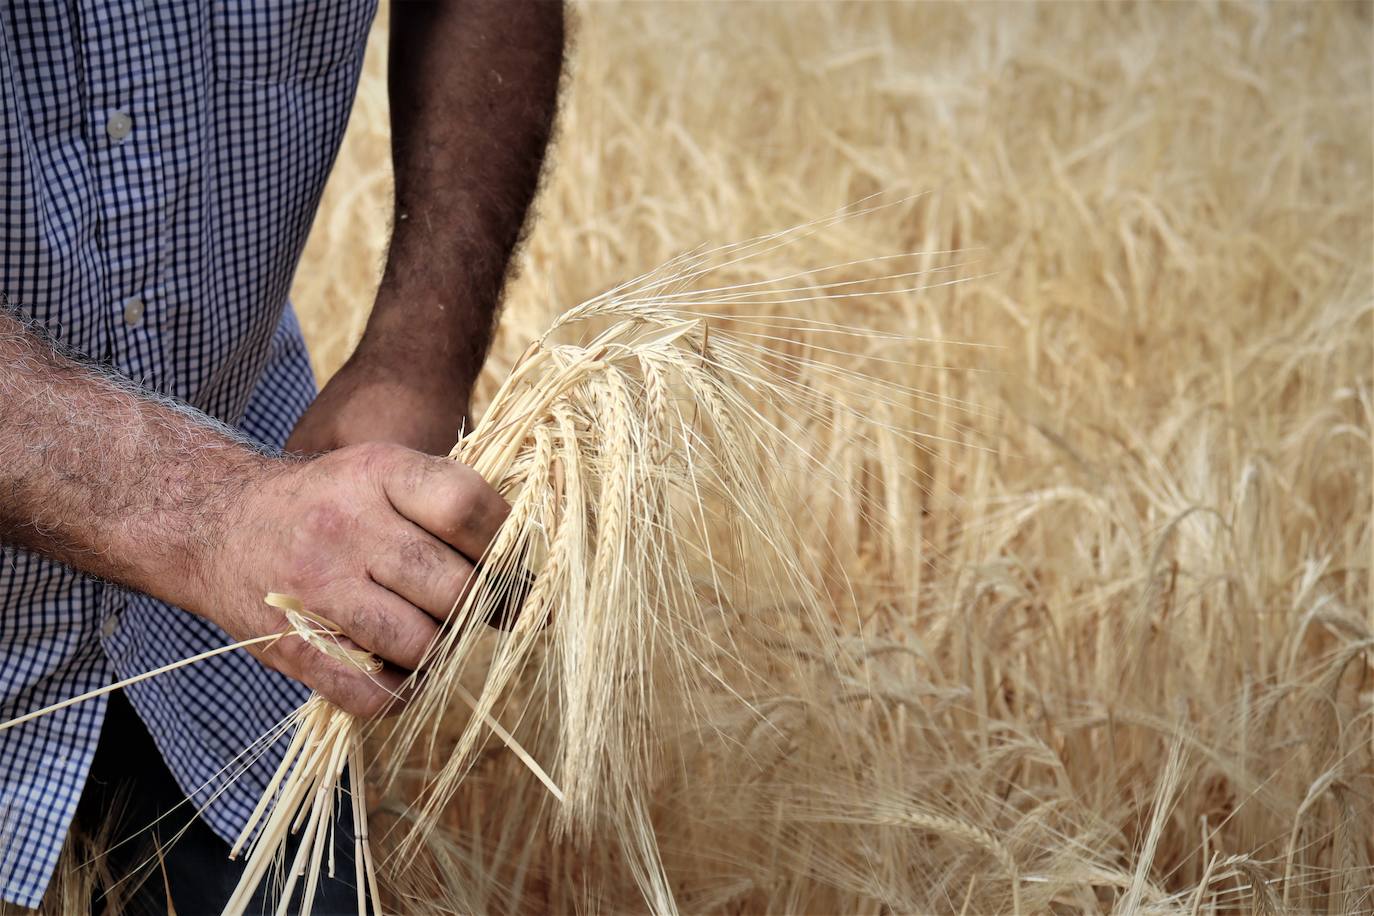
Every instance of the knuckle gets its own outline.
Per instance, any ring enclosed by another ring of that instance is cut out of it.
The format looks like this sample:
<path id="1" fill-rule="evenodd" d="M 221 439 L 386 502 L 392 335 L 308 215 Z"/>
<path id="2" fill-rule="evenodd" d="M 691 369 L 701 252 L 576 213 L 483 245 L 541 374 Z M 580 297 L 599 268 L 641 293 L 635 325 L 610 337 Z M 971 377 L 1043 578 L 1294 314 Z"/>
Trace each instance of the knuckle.
<path id="1" fill-rule="evenodd" d="M 354 462 L 356 467 L 364 476 L 374 478 L 383 478 L 393 473 L 399 462 L 403 461 L 409 450 L 391 443 L 371 442 L 352 446 L 350 459 Z"/>
<path id="2" fill-rule="evenodd" d="M 390 459 L 390 473 L 394 481 L 404 490 L 417 493 L 422 492 L 430 485 L 432 477 L 436 470 L 434 457 L 400 446 L 388 446 L 392 451 Z"/>
<path id="3" fill-rule="evenodd" d="M 412 546 L 413 553 L 406 556 L 407 570 L 414 570 L 414 581 L 423 589 L 423 593 L 442 601 L 451 602 L 457 598 L 465 588 L 473 569 L 460 555 L 451 549 L 431 542 L 421 542 Z"/>
<path id="4" fill-rule="evenodd" d="M 478 501 L 469 499 L 459 517 L 465 533 L 476 538 L 483 536 L 488 530 L 486 515 Z"/>
<path id="5" fill-rule="evenodd" d="M 433 484 L 436 479 L 442 479 L 448 462 L 444 459 L 417 452 L 413 452 L 407 466 L 406 483 L 413 489 L 419 491 Z"/>
<path id="6" fill-rule="evenodd" d="M 463 480 L 459 480 L 445 492 L 443 509 L 445 514 L 452 524 L 461 526 L 465 528 L 470 525 L 477 508 L 470 486 Z"/>
<path id="7" fill-rule="evenodd" d="M 422 538 L 407 534 L 402 536 L 398 545 L 398 558 L 404 570 L 417 570 L 423 573 L 431 573 L 442 565 L 442 557 L 434 545 Z"/>
<path id="8" fill-rule="evenodd" d="M 372 652 L 384 653 L 396 643 L 396 628 L 393 620 L 383 609 L 373 607 L 359 609 L 355 617 L 353 629 L 357 631 L 358 640 L 362 646 Z"/>
<path id="9" fill-rule="evenodd" d="M 282 656 L 287 674 L 322 692 L 333 683 L 328 666 L 324 664 L 324 658 L 313 648 L 308 646 L 296 637 L 288 637 L 277 644 L 282 647 Z"/>

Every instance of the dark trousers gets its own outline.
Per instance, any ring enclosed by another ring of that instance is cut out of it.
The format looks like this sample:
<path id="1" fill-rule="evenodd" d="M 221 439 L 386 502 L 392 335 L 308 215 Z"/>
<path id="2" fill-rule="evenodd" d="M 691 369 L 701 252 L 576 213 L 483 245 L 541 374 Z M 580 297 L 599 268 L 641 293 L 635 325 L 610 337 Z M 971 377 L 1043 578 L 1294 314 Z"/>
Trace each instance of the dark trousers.
<path id="1" fill-rule="evenodd" d="M 89 778 L 78 806 L 75 826 L 89 836 L 108 835 L 104 851 L 106 868 L 96 870 L 126 883 L 108 897 L 127 900 L 120 912 L 138 916 L 169 913 L 169 896 L 177 916 L 220 914 L 243 872 L 245 855 L 233 862 L 228 858 L 230 846 L 196 815 L 194 803 L 188 803 L 140 719 L 120 691 L 112 694 Z M 335 879 L 328 878 L 327 849 L 313 910 L 319 916 L 357 916 L 351 807 L 339 803 L 335 827 Z M 270 868 L 247 913 L 273 913 L 278 902 L 277 872 Z M 105 888 L 97 887 L 90 912 L 110 912 Z M 298 879 L 290 912 L 299 912 L 305 880 Z M 288 846 L 286 868 L 292 863 L 297 843 Z M 138 881 L 131 900 L 128 889 Z M 184 826 L 186 832 L 172 841 Z"/>

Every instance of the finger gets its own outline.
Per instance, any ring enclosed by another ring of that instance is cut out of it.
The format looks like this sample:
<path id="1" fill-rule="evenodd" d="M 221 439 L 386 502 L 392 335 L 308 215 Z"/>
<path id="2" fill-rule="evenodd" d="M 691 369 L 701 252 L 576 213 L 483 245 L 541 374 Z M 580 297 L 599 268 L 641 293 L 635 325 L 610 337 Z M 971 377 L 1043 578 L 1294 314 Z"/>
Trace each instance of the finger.
<path id="1" fill-rule="evenodd" d="M 405 675 L 386 667 L 379 671 L 369 673 L 327 658 L 314 673 L 315 689 L 327 699 L 347 712 L 364 719 L 378 718 L 397 713 L 405 706 L 407 695 L 404 689 Z"/>
<path id="2" fill-rule="evenodd" d="M 369 570 L 373 580 L 442 622 L 447 622 L 461 605 L 473 585 L 474 566 L 467 558 L 416 525 L 410 524 L 398 532 L 394 546 L 374 557 Z M 485 621 L 488 625 L 505 630 L 513 628 L 525 600 L 533 586 L 534 577 L 528 571 L 518 570 L 505 575 L 497 575 L 486 582 Z"/>
<path id="3" fill-rule="evenodd" d="M 439 621 L 447 620 L 453 609 L 461 599 L 473 573 L 473 564 L 464 555 L 417 525 L 403 521 L 389 544 L 369 561 L 369 572 L 374 581 Z"/>
<path id="4" fill-rule="evenodd" d="M 374 583 L 365 586 L 349 595 L 347 608 L 341 608 L 328 615 L 352 641 L 365 650 L 407 671 L 415 671 L 438 631 L 438 623 L 420 609 L 391 591 Z"/>
<path id="5" fill-rule="evenodd" d="M 474 563 L 481 560 L 509 512 L 509 505 L 477 472 L 453 460 L 410 453 L 383 480 L 384 489 L 392 504 L 400 514 L 457 550 Z"/>
<path id="6" fill-rule="evenodd" d="M 385 667 L 375 672 L 365 672 L 350 664 L 330 657 L 298 640 L 292 640 L 293 645 L 283 642 L 280 657 L 282 671 L 299 680 L 345 711 L 362 718 L 369 719 L 399 711 L 406 699 L 405 677 L 401 672 Z"/>

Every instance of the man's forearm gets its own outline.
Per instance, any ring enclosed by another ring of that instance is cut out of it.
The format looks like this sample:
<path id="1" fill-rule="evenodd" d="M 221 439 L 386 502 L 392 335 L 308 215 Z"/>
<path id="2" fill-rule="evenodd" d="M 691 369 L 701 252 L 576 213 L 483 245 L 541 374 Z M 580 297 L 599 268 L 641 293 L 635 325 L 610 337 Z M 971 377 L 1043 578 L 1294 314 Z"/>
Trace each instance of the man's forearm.
<path id="1" fill-rule="evenodd" d="M 555 112 L 564 43 L 562 3 L 461 0 L 454 2 L 405 2 L 392 5 L 390 76 L 396 208 L 392 242 L 381 290 L 364 339 L 404 359 L 406 365 L 463 391 L 470 385 L 485 357 L 507 267 L 536 188 Z"/>
<path id="2" fill-rule="evenodd" d="M 82 570 L 183 605 L 197 604 L 202 570 L 244 485 L 264 472 L 271 461 L 204 418 L 151 397 L 60 354 L 7 314 L 0 313 L 0 540 L 30 548 Z"/>
<path id="3" fill-rule="evenodd" d="M 295 640 L 260 641 L 248 650 L 358 715 L 370 716 L 391 705 L 405 670 L 414 670 L 509 510 L 501 496 L 467 467 L 396 446 L 359 445 L 306 461 L 269 456 L 202 415 L 134 388 L 56 351 L 0 310 L 0 542 L 18 545 L 203 615 L 240 641 L 281 633 L 287 628 L 280 611 L 261 602 L 267 591 L 288 591 L 353 642 L 391 664 L 381 672 L 361 671 Z"/>

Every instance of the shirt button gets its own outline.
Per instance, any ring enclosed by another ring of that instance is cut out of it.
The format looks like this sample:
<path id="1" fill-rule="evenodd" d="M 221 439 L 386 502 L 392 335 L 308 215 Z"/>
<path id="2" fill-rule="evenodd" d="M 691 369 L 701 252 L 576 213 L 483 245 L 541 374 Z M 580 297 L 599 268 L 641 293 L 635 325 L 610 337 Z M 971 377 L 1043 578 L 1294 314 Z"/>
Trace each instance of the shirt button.
<path id="1" fill-rule="evenodd" d="M 106 124 L 106 130 L 109 137 L 116 141 L 122 141 L 130 134 L 133 124 L 131 117 L 123 111 L 115 111 L 110 114 Z"/>
<path id="2" fill-rule="evenodd" d="M 135 297 L 127 300 L 124 307 L 123 314 L 123 318 L 126 324 L 131 327 L 137 326 L 141 321 L 144 315 L 145 309 L 145 304 L 143 300 Z"/>
<path id="3" fill-rule="evenodd" d="M 118 628 L 119 620 L 118 612 L 114 612 L 107 616 L 102 623 L 100 630 L 102 637 L 106 639 L 113 637 Z"/>

